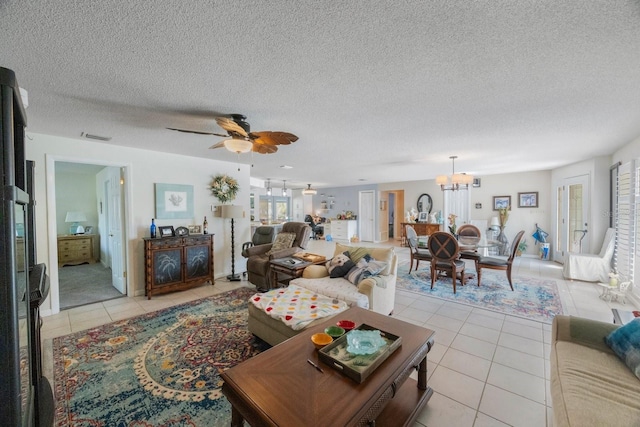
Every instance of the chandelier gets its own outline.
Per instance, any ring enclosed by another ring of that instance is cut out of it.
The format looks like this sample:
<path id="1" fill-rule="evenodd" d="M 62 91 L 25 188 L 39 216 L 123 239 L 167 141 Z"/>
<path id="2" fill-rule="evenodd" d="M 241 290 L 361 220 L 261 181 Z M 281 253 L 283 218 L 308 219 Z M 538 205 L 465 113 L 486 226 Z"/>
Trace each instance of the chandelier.
<path id="1" fill-rule="evenodd" d="M 317 194 L 317 190 L 312 188 L 311 187 L 311 183 L 310 185 L 309 183 L 307 188 L 302 190 L 302 194 L 305 195 L 313 195 Z"/>
<path id="2" fill-rule="evenodd" d="M 436 184 L 440 186 L 442 191 L 452 190 L 451 191 L 464 189 L 468 189 L 469 185 L 473 183 L 473 176 L 465 174 L 455 174 L 455 159 L 459 156 L 451 156 L 449 157 L 452 161 L 452 173 L 450 176 L 444 175 L 440 175 L 436 177 Z"/>

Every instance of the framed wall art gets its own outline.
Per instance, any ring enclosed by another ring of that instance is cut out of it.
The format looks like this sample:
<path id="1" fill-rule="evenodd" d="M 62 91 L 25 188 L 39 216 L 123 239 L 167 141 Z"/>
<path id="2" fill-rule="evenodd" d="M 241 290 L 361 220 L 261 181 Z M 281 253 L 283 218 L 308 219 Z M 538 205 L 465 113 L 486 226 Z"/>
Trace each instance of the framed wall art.
<path id="1" fill-rule="evenodd" d="M 511 211 L 511 196 L 494 196 L 493 199 L 493 210 L 498 211 L 496 210 L 507 208 Z"/>
<path id="2" fill-rule="evenodd" d="M 193 185 L 169 184 L 155 183 L 156 218 L 161 219 L 194 219 Z"/>
<path id="3" fill-rule="evenodd" d="M 173 226 L 161 226 L 158 228 L 160 237 L 173 237 L 175 236 L 175 232 Z"/>
<path id="4" fill-rule="evenodd" d="M 538 192 L 519 192 L 518 195 L 518 207 L 521 208 L 531 207 L 532 208 L 538 208 Z"/>

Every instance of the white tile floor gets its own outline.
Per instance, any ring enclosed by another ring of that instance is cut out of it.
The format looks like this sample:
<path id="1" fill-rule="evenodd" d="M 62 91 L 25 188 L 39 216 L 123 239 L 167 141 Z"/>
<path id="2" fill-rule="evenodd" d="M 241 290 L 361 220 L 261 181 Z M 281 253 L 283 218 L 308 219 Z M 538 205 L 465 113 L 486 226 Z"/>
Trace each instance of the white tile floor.
<path id="1" fill-rule="evenodd" d="M 396 294 L 394 317 L 435 330 L 435 344 L 428 356 L 429 384 L 434 390 L 434 395 L 418 417 L 415 427 L 464 426 L 482 427 L 495 426 L 552 426 L 552 411 L 549 390 L 550 325 L 398 290 Z M 42 330 L 45 351 L 44 366 L 45 374 L 52 380 L 51 338 L 222 292 L 241 286 L 252 286 L 245 282 L 230 283 L 219 280 L 215 286 L 205 285 L 191 290 L 156 296 L 151 301 L 143 297 L 123 298 L 76 308 L 45 318 Z M 560 265 L 530 257 L 519 257 L 515 263 L 514 278 L 521 275 L 553 279 L 557 281 L 565 313 L 610 322 L 612 321 L 611 308 L 638 309 L 628 305 L 605 302 L 599 298 L 600 288 L 594 284 L 563 280 Z M 330 256 L 335 244 L 323 241 L 311 241 L 308 251 Z M 409 262 L 409 249 L 396 246 L 401 264 Z"/>

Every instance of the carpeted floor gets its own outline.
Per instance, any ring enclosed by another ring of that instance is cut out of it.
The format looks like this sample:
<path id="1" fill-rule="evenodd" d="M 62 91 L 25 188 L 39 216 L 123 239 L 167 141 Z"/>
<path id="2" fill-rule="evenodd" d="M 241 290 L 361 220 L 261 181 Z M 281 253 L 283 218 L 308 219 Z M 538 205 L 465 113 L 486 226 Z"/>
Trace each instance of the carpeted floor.
<path id="1" fill-rule="evenodd" d="M 511 291 L 505 272 L 499 271 L 483 270 L 481 287 L 477 287 L 477 278 L 474 270 L 464 272 L 468 278 L 464 287 L 457 283 L 457 293 L 453 295 L 452 281 L 450 277 L 440 276 L 431 290 L 431 277 L 429 269 L 423 267 L 417 271 L 408 272 L 408 265 L 403 265 L 398 268 L 397 288 L 420 294 L 507 314 L 547 323 L 551 323 L 555 315 L 564 313 L 556 282 L 552 280 L 545 280 L 532 277 L 512 276 L 515 291 Z"/>
<path id="2" fill-rule="evenodd" d="M 247 328 L 247 302 L 255 290 L 241 288 L 218 295 L 54 339 L 53 348 L 56 404 L 55 427 L 80 426 L 230 426 L 230 406 L 220 391 L 222 383 L 220 372 L 268 348 L 266 344 L 254 338 Z"/>
<path id="3" fill-rule="evenodd" d="M 74 307 L 117 298 L 125 296 L 112 286 L 112 277 L 111 270 L 98 263 L 73 266 L 68 266 L 60 267 L 58 271 L 60 291 L 59 294 L 61 309 L 68 309 Z"/>

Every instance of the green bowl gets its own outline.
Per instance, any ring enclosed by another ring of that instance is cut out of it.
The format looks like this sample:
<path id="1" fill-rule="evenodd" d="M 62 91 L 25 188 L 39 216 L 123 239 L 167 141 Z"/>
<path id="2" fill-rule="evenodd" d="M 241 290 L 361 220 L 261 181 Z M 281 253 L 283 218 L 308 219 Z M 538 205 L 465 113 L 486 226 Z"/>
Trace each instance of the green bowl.
<path id="1" fill-rule="evenodd" d="M 330 326 L 325 329 L 325 333 L 329 335 L 333 338 L 335 339 L 341 336 L 345 333 L 345 329 L 341 327 L 333 325 L 334 326 Z"/>

